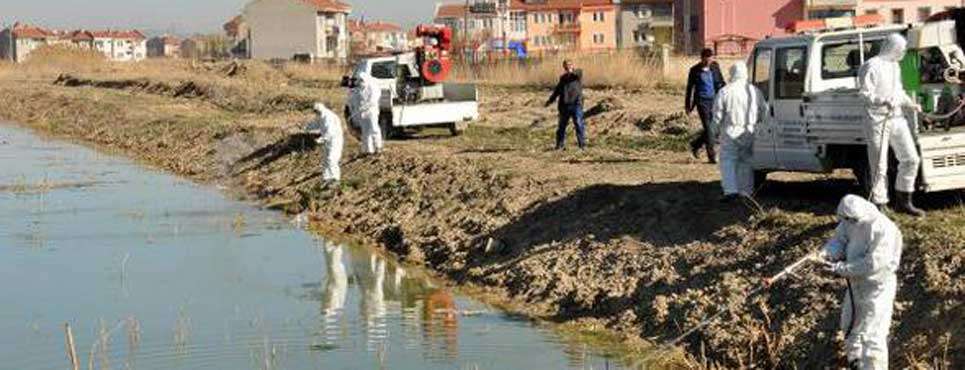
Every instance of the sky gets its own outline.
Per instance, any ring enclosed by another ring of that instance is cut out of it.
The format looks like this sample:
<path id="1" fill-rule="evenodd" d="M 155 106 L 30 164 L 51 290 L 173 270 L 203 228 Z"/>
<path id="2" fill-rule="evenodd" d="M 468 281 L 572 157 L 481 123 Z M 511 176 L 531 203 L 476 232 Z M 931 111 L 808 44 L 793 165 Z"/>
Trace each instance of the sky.
<path id="1" fill-rule="evenodd" d="M 6 26 L 18 21 L 59 29 L 84 28 L 88 29 L 109 28 L 137 28 L 153 33 L 167 32 L 185 34 L 221 32 L 221 25 L 239 12 L 249 0 L 19 0 L 4 0 L 0 10 L 0 26 Z M 448 0 L 346 0 L 354 7 L 350 17 L 387 20 L 409 27 L 431 19 L 435 3 Z"/>

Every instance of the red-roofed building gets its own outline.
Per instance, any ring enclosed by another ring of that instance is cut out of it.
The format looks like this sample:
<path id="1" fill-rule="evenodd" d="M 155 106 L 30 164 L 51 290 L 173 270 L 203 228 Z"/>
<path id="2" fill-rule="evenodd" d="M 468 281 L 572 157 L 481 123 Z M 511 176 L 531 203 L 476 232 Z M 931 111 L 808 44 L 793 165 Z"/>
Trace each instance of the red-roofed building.
<path id="1" fill-rule="evenodd" d="M 99 30 L 97 31 L 89 31 L 93 38 L 93 49 L 102 53 L 110 60 L 123 62 L 134 61 L 141 61 L 147 57 L 147 39 L 140 31 L 134 30 Z"/>
<path id="2" fill-rule="evenodd" d="M 252 0 L 245 7 L 242 15 L 248 26 L 247 46 L 249 57 L 257 59 L 280 59 L 289 60 L 298 57 L 306 57 L 312 60 L 331 60 L 344 62 L 348 59 L 350 40 L 347 25 L 348 15 L 351 11 L 351 6 L 339 0 Z"/>
<path id="3" fill-rule="evenodd" d="M 25 61 L 31 52 L 40 47 L 60 42 L 60 36 L 57 32 L 40 27 L 17 22 L 11 27 L 0 32 L 0 58 L 19 63 Z"/>
<path id="4" fill-rule="evenodd" d="M 465 2 L 437 3 L 434 15 L 434 22 L 438 24 L 444 24 L 454 29 L 455 37 L 458 44 L 468 43 L 471 49 L 477 51 L 486 51 L 501 50 L 506 46 L 515 42 L 524 44 L 527 35 L 526 10 L 516 6 L 523 2 L 519 0 L 470 0 L 467 8 Z"/>
<path id="5" fill-rule="evenodd" d="M 387 22 L 378 21 L 374 22 L 367 22 L 363 20 L 349 20 L 348 24 L 348 28 L 351 39 L 351 53 L 354 55 L 366 55 L 380 52 L 393 51 L 404 51 L 409 49 L 409 38 L 407 33 L 399 25 Z"/>
<path id="6" fill-rule="evenodd" d="M 175 36 L 165 35 L 152 38 L 147 41 L 147 56 L 150 58 L 176 58 L 180 57 L 180 48 L 181 40 Z"/>

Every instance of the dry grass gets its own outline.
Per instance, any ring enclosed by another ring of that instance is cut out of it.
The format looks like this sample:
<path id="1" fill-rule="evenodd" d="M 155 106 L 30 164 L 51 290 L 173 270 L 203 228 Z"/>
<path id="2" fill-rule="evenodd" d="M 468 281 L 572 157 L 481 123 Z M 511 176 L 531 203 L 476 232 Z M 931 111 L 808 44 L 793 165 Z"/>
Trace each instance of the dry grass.
<path id="1" fill-rule="evenodd" d="M 458 64 L 453 71 L 455 80 L 485 84 L 509 86 L 538 86 L 542 87 L 553 86 L 558 80 L 563 60 L 568 59 L 573 60 L 584 73 L 586 87 L 653 88 L 663 86 L 676 86 L 684 83 L 686 76 L 686 71 L 692 63 L 683 59 L 673 59 L 667 76 L 663 76 L 659 59 L 628 52 L 610 54 L 562 55 L 526 61 L 501 61 L 494 63 L 471 66 Z"/>
<path id="2" fill-rule="evenodd" d="M 56 74 L 66 70 L 78 72 L 108 72 L 111 66 L 102 54 L 93 51 L 61 46 L 45 46 L 33 51 L 27 61 L 12 68 L 16 74 L 25 77 L 43 77 Z"/>
<path id="3" fill-rule="evenodd" d="M 340 81 L 342 76 L 350 72 L 350 67 L 346 66 L 315 64 L 316 65 L 297 63 L 286 63 L 280 67 L 281 72 L 289 78 L 293 80 L 304 81 Z"/>

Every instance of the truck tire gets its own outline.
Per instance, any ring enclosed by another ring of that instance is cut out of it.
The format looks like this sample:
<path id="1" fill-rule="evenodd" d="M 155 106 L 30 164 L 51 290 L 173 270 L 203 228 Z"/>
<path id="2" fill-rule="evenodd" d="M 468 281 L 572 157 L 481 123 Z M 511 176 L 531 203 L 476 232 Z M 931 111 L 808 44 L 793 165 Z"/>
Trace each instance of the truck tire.
<path id="1" fill-rule="evenodd" d="M 468 123 L 453 122 L 448 125 L 449 127 L 450 132 L 452 136 L 459 136 L 465 132 L 468 127 Z"/>

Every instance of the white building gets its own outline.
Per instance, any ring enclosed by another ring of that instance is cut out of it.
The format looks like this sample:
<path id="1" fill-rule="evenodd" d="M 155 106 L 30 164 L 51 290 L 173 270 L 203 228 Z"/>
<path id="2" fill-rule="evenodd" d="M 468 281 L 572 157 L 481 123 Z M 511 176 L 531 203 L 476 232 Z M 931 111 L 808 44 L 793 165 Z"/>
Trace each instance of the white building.
<path id="1" fill-rule="evenodd" d="M 107 31 L 89 31 L 93 38 L 93 43 L 94 49 L 104 54 L 110 60 L 123 62 L 144 60 L 147 56 L 147 47 L 146 43 L 147 39 L 141 32 L 136 30 L 120 31 L 109 30 Z"/>
<path id="2" fill-rule="evenodd" d="M 469 34 L 470 43 L 482 50 L 499 49 L 508 43 L 517 42 L 524 42 L 527 38 L 527 20 L 525 10 L 519 8 L 513 3 L 521 0 L 468 0 L 468 9 L 464 1 L 444 3 L 437 3 L 434 15 L 434 22 L 446 25 L 454 29 L 458 41 Z M 468 20 L 468 27 L 464 26 Z"/>
<path id="3" fill-rule="evenodd" d="M 347 18 L 352 6 L 336 0 L 253 0 L 244 7 L 243 16 L 249 28 L 248 52 L 253 59 L 291 59 L 296 56 L 309 58 L 313 60 L 328 60 L 345 61 L 348 57 L 350 40 L 347 28 Z"/>
<path id="4" fill-rule="evenodd" d="M 350 20 L 348 26 L 351 39 L 352 48 L 351 53 L 354 55 L 362 55 L 380 52 L 381 51 L 407 51 L 410 47 L 410 41 L 407 33 L 399 25 L 387 22 L 378 21 L 374 22 L 367 22 L 360 20 Z"/>
<path id="5" fill-rule="evenodd" d="M 40 47 L 57 43 L 61 37 L 57 32 L 38 27 L 17 22 L 11 27 L 0 32 L 0 59 L 21 63 L 25 61 L 31 52 Z"/>

